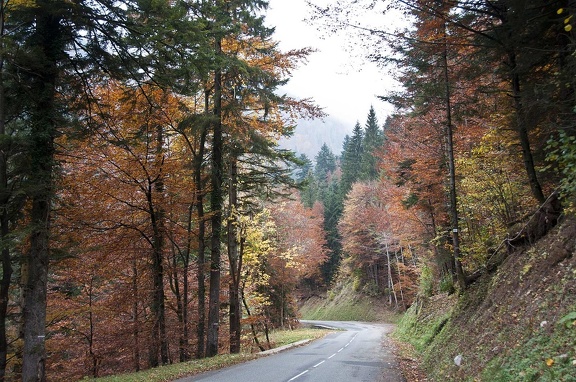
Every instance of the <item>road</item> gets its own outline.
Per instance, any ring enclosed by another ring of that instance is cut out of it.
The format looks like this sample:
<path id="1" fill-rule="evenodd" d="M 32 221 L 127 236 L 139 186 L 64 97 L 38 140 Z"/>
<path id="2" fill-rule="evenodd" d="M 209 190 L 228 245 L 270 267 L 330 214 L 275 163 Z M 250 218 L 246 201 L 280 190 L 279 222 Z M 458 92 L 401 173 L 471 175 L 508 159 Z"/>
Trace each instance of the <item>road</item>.
<path id="1" fill-rule="evenodd" d="M 198 381 L 213 382 L 371 382 L 404 382 L 391 350 L 383 346 L 384 338 L 392 329 L 392 325 L 354 322 L 318 321 L 306 321 L 303 323 L 323 325 L 345 330 L 332 333 L 321 339 L 314 341 L 308 345 L 292 349 L 220 370 L 181 379 L 173 382 L 194 382 Z"/>

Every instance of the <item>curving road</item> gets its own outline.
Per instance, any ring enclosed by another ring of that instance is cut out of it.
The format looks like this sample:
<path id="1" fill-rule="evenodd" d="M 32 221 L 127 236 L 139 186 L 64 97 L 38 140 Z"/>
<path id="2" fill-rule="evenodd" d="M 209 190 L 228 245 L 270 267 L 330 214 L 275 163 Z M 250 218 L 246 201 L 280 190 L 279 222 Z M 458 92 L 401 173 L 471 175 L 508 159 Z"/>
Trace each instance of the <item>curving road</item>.
<path id="1" fill-rule="evenodd" d="M 390 349 L 384 347 L 384 338 L 392 329 L 393 325 L 355 322 L 317 321 L 302 321 L 306 324 L 328 326 L 345 330 L 332 333 L 307 345 L 220 370 L 197 375 L 177 380 L 176 382 L 210 381 L 217 382 L 368 382 L 404 382 L 403 378 Z"/>

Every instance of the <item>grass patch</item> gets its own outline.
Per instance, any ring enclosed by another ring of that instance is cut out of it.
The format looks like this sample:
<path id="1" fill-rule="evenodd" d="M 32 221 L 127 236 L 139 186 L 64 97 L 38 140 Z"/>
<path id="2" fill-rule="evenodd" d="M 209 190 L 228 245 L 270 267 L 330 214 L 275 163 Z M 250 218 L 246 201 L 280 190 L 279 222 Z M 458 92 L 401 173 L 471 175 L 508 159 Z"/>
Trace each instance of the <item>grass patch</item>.
<path id="1" fill-rule="evenodd" d="M 394 323 L 399 319 L 400 315 L 387 308 L 386 303 L 383 297 L 371 297 L 354 292 L 352 283 L 340 285 L 328 292 L 327 298 L 311 298 L 299 309 L 303 319 L 310 320 L 356 321 L 373 322 L 383 322 Z"/>
<path id="2" fill-rule="evenodd" d="M 135 373 L 104 377 L 95 379 L 89 378 L 84 379 L 99 382 L 161 382 L 172 381 L 176 379 L 230 366 L 258 358 L 261 356 L 257 353 L 242 353 L 238 354 L 224 354 L 209 358 L 200 359 L 156 368 Z M 307 339 L 317 339 L 322 337 L 332 331 L 324 329 L 314 329 L 304 328 L 293 330 L 277 330 L 270 333 L 270 340 L 274 347 L 282 346 L 302 340 Z"/>
<path id="3" fill-rule="evenodd" d="M 419 313 L 417 303 L 408 310 L 400 320 L 394 333 L 394 337 L 401 341 L 411 344 L 419 352 L 423 352 L 427 347 L 442 330 L 450 318 L 451 312 L 444 312 L 438 316 L 432 315 L 423 320 Z"/>
<path id="4" fill-rule="evenodd" d="M 576 311 L 567 315 L 552 327 L 551 332 L 543 328 L 522 345 L 516 347 L 505 357 L 497 357 L 488 364 L 482 374 L 482 381 L 507 382 L 528 382 L 532 381 L 551 382 L 576 382 Z"/>

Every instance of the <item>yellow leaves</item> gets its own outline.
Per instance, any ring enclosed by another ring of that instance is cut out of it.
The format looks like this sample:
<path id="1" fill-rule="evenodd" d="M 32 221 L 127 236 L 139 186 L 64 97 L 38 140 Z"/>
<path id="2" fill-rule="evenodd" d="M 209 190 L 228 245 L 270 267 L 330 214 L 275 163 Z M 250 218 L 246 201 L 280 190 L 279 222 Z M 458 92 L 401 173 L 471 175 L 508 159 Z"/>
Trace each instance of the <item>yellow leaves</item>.
<path id="1" fill-rule="evenodd" d="M 573 16 L 574 15 L 570 15 L 564 19 L 564 25 L 565 23 L 564 29 L 566 32 L 570 32 L 572 29 L 573 28 L 570 22 Z M 564 8 L 560 8 L 557 10 L 557 14 L 560 15 L 564 13 L 565 9 Z"/>
<path id="2" fill-rule="evenodd" d="M 553 366 L 555 362 L 554 359 L 550 358 L 548 358 L 547 360 L 546 358 L 546 362 L 545 360 L 547 366 L 550 367 L 552 367 Z"/>
<path id="3" fill-rule="evenodd" d="M 36 0 L 14 0 L 10 2 L 10 5 L 15 8 L 34 8 L 38 7 L 38 5 Z"/>

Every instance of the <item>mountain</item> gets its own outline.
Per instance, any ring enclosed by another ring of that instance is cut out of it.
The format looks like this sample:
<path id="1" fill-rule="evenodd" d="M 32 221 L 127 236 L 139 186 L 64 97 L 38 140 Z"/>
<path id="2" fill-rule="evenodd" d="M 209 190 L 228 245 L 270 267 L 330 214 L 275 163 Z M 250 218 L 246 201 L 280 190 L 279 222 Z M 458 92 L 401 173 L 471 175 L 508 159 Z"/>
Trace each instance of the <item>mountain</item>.
<path id="1" fill-rule="evenodd" d="M 342 150 L 342 147 L 345 136 L 351 133 L 353 126 L 349 126 L 338 120 L 329 117 L 324 120 L 299 120 L 293 135 L 291 137 L 281 139 L 280 144 L 280 148 L 292 150 L 298 154 L 304 154 L 313 160 L 322 146 L 325 142 L 335 155 L 339 156 Z"/>

